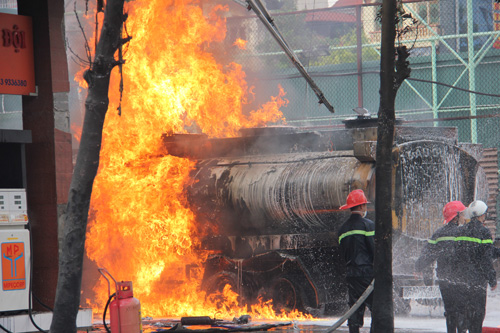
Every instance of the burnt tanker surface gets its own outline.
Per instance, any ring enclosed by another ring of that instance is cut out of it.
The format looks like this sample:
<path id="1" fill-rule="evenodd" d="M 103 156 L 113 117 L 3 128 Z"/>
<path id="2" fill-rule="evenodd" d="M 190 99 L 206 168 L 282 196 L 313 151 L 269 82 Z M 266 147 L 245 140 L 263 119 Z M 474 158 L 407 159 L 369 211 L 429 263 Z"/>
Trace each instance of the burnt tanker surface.
<path id="1" fill-rule="evenodd" d="M 350 213 L 339 210 L 349 192 L 355 189 L 364 189 L 370 203 L 368 217 L 374 219 L 376 127 L 347 127 L 347 129 L 317 132 L 309 132 L 296 128 L 274 128 L 246 130 L 243 137 L 224 139 L 209 139 L 202 135 L 176 135 L 163 138 L 169 154 L 197 159 L 196 169 L 192 173 L 193 181 L 187 189 L 188 199 L 200 225 L 211 233 L 204 241 L 205 248 L 216 252 L 207 262 L 205 269 L 204 287 L 210 291 L 221 290 L 227 283 L 249 302 L 260 296 L 271 298 L 279 308 L 297 308 L 319 315 L 340 311 L 346 308 L 343 264 L 338 253 L 337 230 Z M 393 180 L 394 274 L 405 278 L 413 274 L 413 263 L 420 252 L 424 242 L 442 223 L 441 209 L 447 201 L 460 200 L 467 204 L 475 198 L 486 198 L 486 190 L 477 179 L 483 175 L 477 164 L 477 147 L 462 147 L 458 145 L 456 128 L 422 128 L 397 126 L 393 151 Z M 408 310 L 404 300 L 400 300 L 404 311 Z"/>
<path id="2" fill-rule="evenodd" d="M 200 205 L 206 213 L 205 219 L 210 223 L 218 225 L 222 234 L 243 236 L 305 233 L 332 232 L 336 231 L 343 216 L 338 209 L 345 199 L 344 193 L 347 189 L 347 184 L 354 184 L 365 189 L 372 177 L 373 163 L 360 163 L 353 155 L 346 152 L 307 152 L 303 153 L 280 154 L 264 156 L 240 157 L 206 160 L 199 164 L 195 175 L 196 183 L 189 190 L 190 202 Z"/>

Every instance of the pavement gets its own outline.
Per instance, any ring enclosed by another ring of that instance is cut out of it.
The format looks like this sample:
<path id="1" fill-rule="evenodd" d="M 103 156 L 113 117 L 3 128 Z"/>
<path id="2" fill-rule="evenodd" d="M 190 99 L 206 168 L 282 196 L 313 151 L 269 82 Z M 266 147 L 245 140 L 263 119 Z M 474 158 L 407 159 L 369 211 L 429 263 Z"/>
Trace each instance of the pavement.
<path id="1" fill-rule="evenodd" d="M 443 315 L 444 309 L 441 305 L 431 306 L 424 306 L 412 301 L 410 314 L 405 316 L 396 316 L 394 320 L 394 333 L 446 333 L 446 323 Z M 338 316 L 307 321 L 297 321 L 293 322 L 288 326 L 277 327 L 269 330 L 275 332 L 289 333 L 296 332 L 305 332 L 309 333 L 324 332 L 330 328 L 338 320 Z M 485 321 L 484 319 L 483 327 L 491 327 L 500 328 L 500 287 L 493 291 L 488 290 L 488 296 Z M 158 319 L 157 322 L 153 319 L 143 326 L 143 333 L 151 333 L 161 329 L 168 329 L 169 327 L 154 324 L 159 324 L 162 320 Z M 368 310 L 365 316 L 365 326 L 361 329 L 361 333 L 369 333 L 371 320 Z M 252 321 L 251 325 L 284 323 L 275 321 Z M 106 332 L 101 325 L 94 325 L 92 332 Z M 335 331 L 338 332 L 348 332 L 348 328 L 345 323 Z M 202 329 L 207 327 L 192 326 L 188 329 Z"/>
<path id="2" fill-rule="evenodd" d="M 394 324 L 395 328 L 394 333 L 443 333 L 447 332 L 444 318 L 426 317 L 415 317 L 409 316 L 407 317 L 396 317 Z M 268 332 L 293 333 L 300 332 L 314 333 L 325 332 L 335 323 L 337 318 L 329 318 L 312 321 L 303 321 L 295 322 L 288 326 L 277 327 L 267 331 Z M 143 325 L 143 333 L 152 333 L 158 330 L 165 330 L 170 327 L 161 326 Z M 370 317 L 365 317 L 365 326 L 359 331 L 362 333 L 370 333 Z M 98 333 L 102 333 L 106 332 L 102 326 L 98 325 L 93 327 L 92 332 Z M 345 323 L 334 332 L 349 332 L 348 328 Z M 278 323 L 280 322 L 260 321 L 251 323 L 254 325 L 269 323 Z M 199 329 L 206 329 L 210 327 L 196 327 L 192 326 L 188 328 L 194 330 Z M 265 332 L 263 331 L 252 331 L 255 332 Z"/>
<path id="3" fill-rule="evenodd" d="M 396 316 L 394 322 L 394 333 L 446 333 L 446 323 L 441 311 L 441 316 L 434 316 L 434 314 L 423 316 Z M 267 331 L 287 333 L 300 332 L 317 333 L 326 331 L 339 319 L 335 317 L 308 321 L 297 321 L 288 326 L 277 327 Z M 500 316 L 495 319 L 491 319 L 485 320 L 485 326 L 500 327 Z M 365 326 L 359 331 L 362 333 L 369 333 L 371 320 L 369 316 L 365 316 Z M 144 325 L 144 333 L 152 333 L 159 329 L 159 327 Z M 252 325 L 276 323 L 281 323 L 274 321 L 251 321 Z M 334 332 L 349 332 L 346 322 Z M 188 329 L 196 329 L 197 327 L 192 326 Z M 492 326 L 494 320 L 497 326 Z M 439 311 L 438 307 L 433 311 Z M 162 328 L 167 330 L 167 327 Z"/>

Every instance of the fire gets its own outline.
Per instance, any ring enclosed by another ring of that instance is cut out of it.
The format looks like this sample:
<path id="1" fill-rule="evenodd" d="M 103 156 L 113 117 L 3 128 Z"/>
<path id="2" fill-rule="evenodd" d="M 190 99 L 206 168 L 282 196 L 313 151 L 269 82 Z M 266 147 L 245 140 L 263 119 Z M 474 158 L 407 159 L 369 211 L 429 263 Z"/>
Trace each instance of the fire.
<path id="1" fill-rule="evenodd" d="M 237 38 L 233 45 L 236 46 L 241 49 L 245 50 L 246 48 L 247 41 L 239 38 Z"/>
<path id="2" fill-rule="evenodd" d="M 97 22 L 97 26 L 102 28 L 104 17 L 104 12 L 97 12 L 95 7 L 95 3 L 91 2 L 86 2 L 86 10 L 82 17 L 88 22 Z M 96 37 L 95 30 L 94 34 L 90 36 L 85 35 L 83 43 L 86 43 L 86 54 L 78 57 L 85 61 L 91 62 L 91 58 L 97 42 Z M 78 82 L 80 87 L 86 89 L 88 88 L 88 83 L 83 77 L 84 73 L 88 68 L 88 66 L 83 66 L 75 75 L 75 81 Z M 75 6 L 74 10 L 77 14 L 77 4 L 75 0 L 74 6 Z M 70 44 L 69 46 L 71 54 L 73 52 L 71 48 L 76 46 Z M 81 19 L 78 15 L 77 17 L 82 25 Z"/>
<path id="3" fill-rule="evenodd" d="M 245 114 L 243 108 L 252 94 L 241 65 L 234 63 L 222 65 L 207 50 L 208 45 L 224 41 L 226 29 L 223 14 L 228 8 L 218 5 L 209 10 L 193 0 L 136 0 L 126 3 L 128 13 L 127 30 L 133 38 L 125 50 L 124 87 L 121 117 L 117 114 L 119 77 L 114 70 L 110 92 L 110 107 L 105 121 L 99 171 L 94 184 L 86 245 L 89 258 L 108 270 L 116 279 L 133 281 L 134 294 L 141 302 L 143 315 L 160 317 L 214 315 L 230 317 L 248 313 L 247 307 L 241 308 L 237 296 L 227 285 L 221 295 L 207 297 L 200 289 L 204 261 L 208 253 L 199 250 L 201 235 L 197 234 L 196 220 L 184 194 L 184 187 L 190 180 L 189 174 L 195 165 L 194 161 L 162 154 L 161 136 L 165 133 L 186 133 L 188 127 L 195 128 L 212 137 L 234 137 L 242 127 L 260 126 L 270 122 L 284 121 L 280 108 L 287 105 L 282 91 L 258 109 Z M 299 313 L 276 316 L 269 302 L 252 306 L 252 318 L 275 318 L 299 316 Z M 106 280 L 100 279 L 94 302 L 102 310 L 108 297 Z"/>
<path id="4" fill-rule="evenodd" d="M 80 142 L 81 138 L 82 130 L 82 126 L 77 125 L 76 123 L 72 123 L 71 126 L 71 131 L 74 139 L 78 142 Z"/>

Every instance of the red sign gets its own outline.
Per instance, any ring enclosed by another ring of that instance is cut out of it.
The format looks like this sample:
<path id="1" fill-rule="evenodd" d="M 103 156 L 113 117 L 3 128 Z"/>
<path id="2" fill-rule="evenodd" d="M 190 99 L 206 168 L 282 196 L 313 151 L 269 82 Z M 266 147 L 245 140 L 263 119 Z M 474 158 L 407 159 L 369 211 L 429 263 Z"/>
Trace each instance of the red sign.
<path id="1" fill-rule="evenodd" d="M 499 31 L 500 29 L 500 4 L 493 2 L 493 17 L 494 29 L 495 31 Z M 499 49 L 500 49 L 500 38 L 497 38 L 494 43 L 493 46 L 494 48 Z"/>
<path id="2" fill-rule="evenodd" d="M 35 92 L 34 64 L 33 51 L 33 43 L 32 22 L 31 17 L 0 13 L 0 94 L 5 94 L 28 95 Z"/>
<path id="3" fill-rule="evenodd" d="M 2 278 L 2 286 L 3 290 L 17 290 L 26 288 L 25 256 L 24 247 L 24 243 L 20 242 L 15 242 L 11 243 L 1 243 L 1 256 Z"/>

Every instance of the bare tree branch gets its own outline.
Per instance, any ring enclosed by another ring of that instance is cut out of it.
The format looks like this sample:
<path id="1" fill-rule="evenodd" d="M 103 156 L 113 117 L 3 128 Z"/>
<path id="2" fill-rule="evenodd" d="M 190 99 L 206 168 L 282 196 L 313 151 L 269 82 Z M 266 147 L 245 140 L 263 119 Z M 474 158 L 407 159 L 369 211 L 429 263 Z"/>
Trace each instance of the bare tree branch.
<path id="1" fill-rule="evenodd" d="M 82 25 L 79 17 L 77 12 L 76 5 L 76 0 L 74 3 L 74 10 L 75 16 L 77 20 L 79 27 L 83 35 L 84 39 L 84 44 L 89 64 L 93 64 L 92 63 L 91 51 L 89 45 L 84 29 Z"/>
<path id="2" fill-rule="evenodd" d="M 66 48 L 70 51 L 71 54 L 77 58 L 78 58 L 79 62 L 75 61 L 73 57 L 71 58 L 76 64 L 90 66 L 90 63 L 86 60 L 80 57 L 77 53 L 73 51 L 67 38 L 65 40 L 65 44 Z"/>

